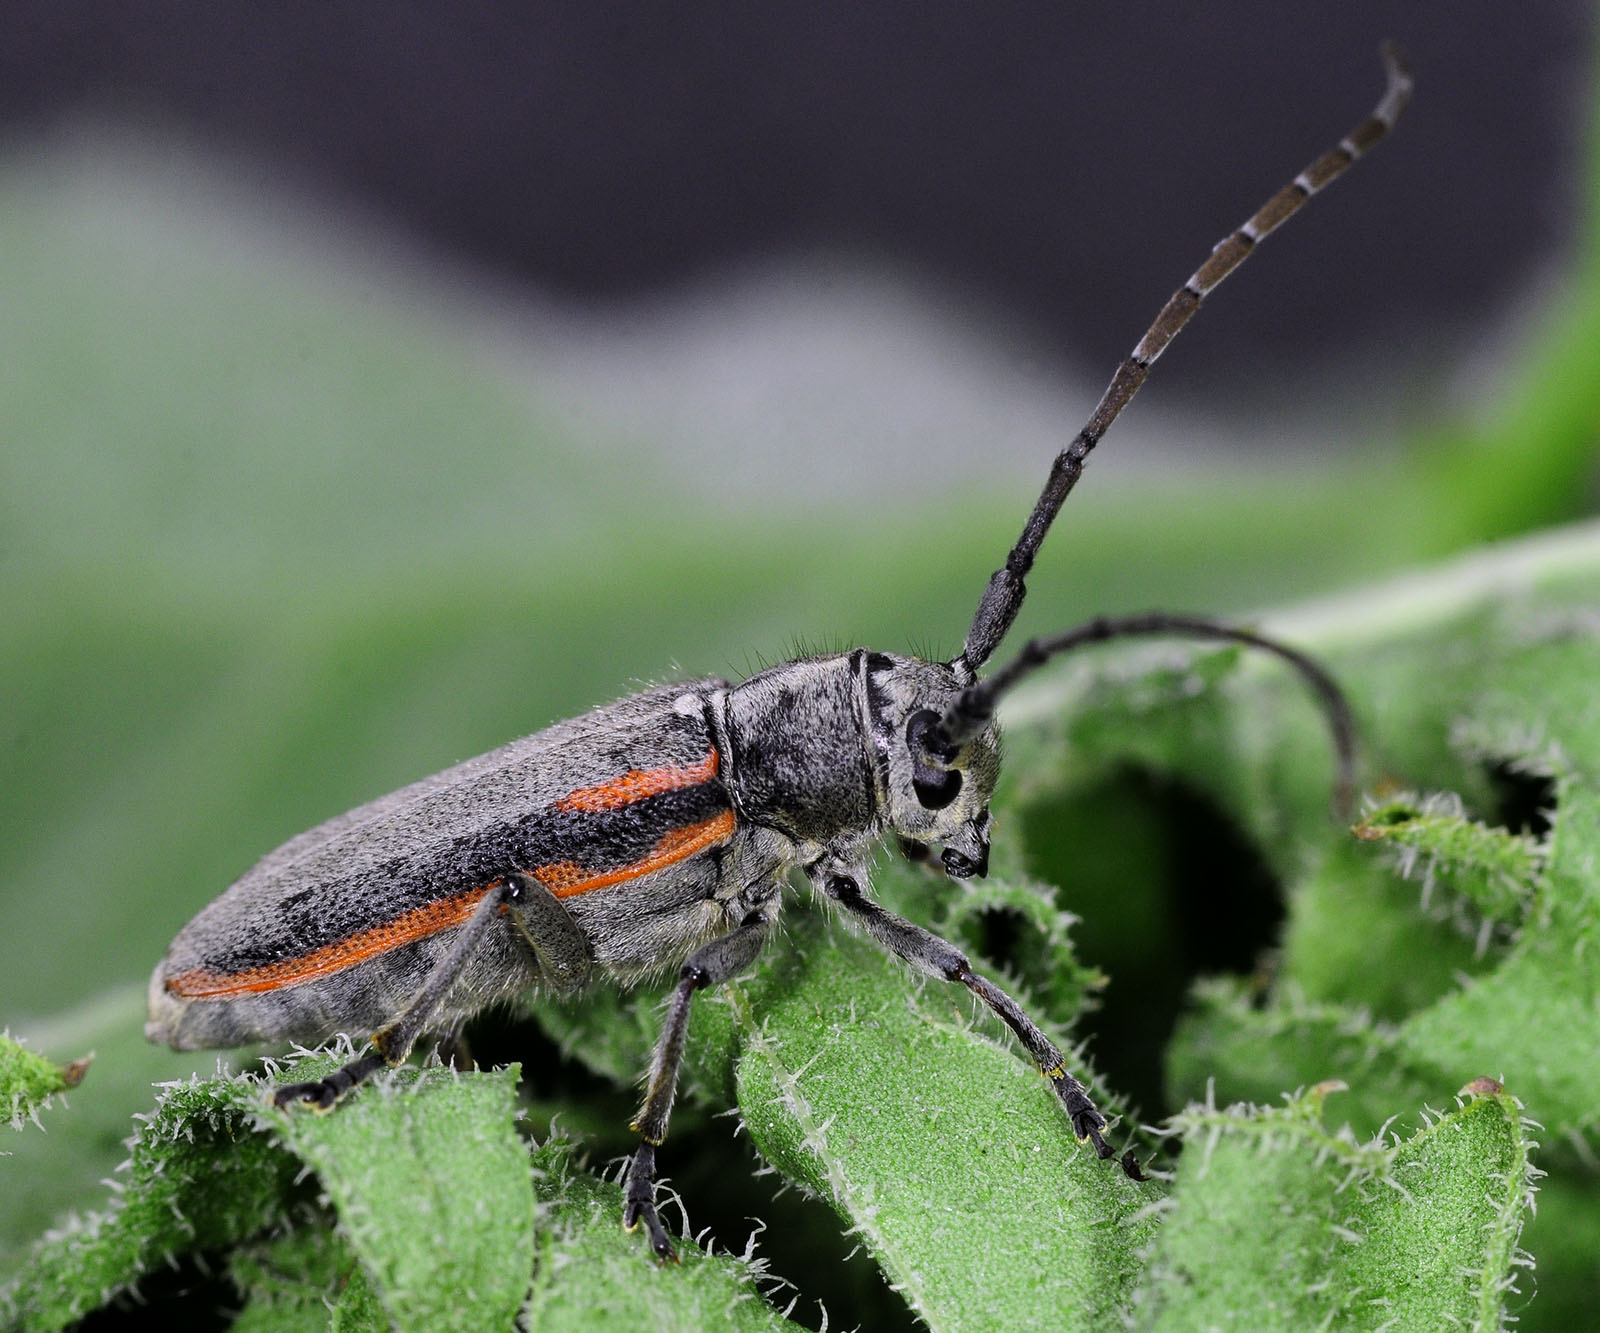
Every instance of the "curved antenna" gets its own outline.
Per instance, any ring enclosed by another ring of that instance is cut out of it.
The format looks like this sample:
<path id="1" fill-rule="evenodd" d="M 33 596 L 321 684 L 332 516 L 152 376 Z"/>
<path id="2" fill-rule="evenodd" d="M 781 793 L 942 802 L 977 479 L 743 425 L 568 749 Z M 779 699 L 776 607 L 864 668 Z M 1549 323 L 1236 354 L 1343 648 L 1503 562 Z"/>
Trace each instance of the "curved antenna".
<path id="1" fill-rule="evenodd" d="M 1350 705 L 1340 686 L 1314 660 L 1290 646 L 1258 634 L 1200 618 L 1159 613 L 1114 618 L 1100 617 L 1053 636 L 1028 640 L 1015 659 L 986 678 L 966 687 L 940 718 L 938 741 L 958 748 L 990 724 L 999 698 L 1026 676 L 1057 655 L 1119 637 L 1175 634 L 1238 643 L 1273 653 L 1297 669 L 1313 689 L 1327 715 L 1337 755 L 1336 802 L 1341 813 L 1348 814 L 1354 798 L 1355 732 Z"/>
<path id="2" fill-rule="evenodd" d="M 961 677 L 971 680 L 1007 634 L 1026 595 L 1025 578 L 1056 515 L 1081 474 L 1087 456 L 1142 385 L 1157 358 L 1197 310 L 1206 296 L 1250 254 L 1256 245 L 1389 133 L 1410 97 L 1413 81 L 1404 56 L 1396 42 L 1385 42 L 1380 51 L 1388 80 L 1385 92 L 1367 120 L 1301 172 L 1293 181 L 1270 198 L 1248 221 L 1217 244 L 1208 259 L 1168 301 L 1129 357 L 1123 360 L 1085 426 L 1053 462 L 1047 482 L 1003 568 L 995 572 L 982 595 L 962 651 L 952 664 Z"/>

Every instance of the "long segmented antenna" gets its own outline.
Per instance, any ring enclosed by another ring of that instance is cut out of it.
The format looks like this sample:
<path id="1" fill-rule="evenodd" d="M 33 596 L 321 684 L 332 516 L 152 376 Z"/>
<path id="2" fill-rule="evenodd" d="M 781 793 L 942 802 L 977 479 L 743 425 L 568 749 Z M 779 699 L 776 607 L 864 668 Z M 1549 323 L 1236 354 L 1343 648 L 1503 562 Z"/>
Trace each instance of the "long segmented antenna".
<path id="1" fill-rule="evenodd" d="M 1271 197 L 1245 224 L 1216 244 L 1209 258 L 1167 302 L 1130 356 L 1121 363 L 1094 412 L 1072 443 L 1058 455 L 1021 536 L 1001 568 L 989 579 L 960 654 L 952 664 L 960 676 L 971 681 L 1008 632 L 1026 595 L 1025 578 L 1058 511 L 1080 477 L 1086 458 L 1142 385 L 1155 361 L 1197 310 L 1206 296 L 1245 260 L 1254 247 L 1390 132 L 1410 97 L 1413 80 L 1399 45 L 1386 41 L 1380 51 L 1388 80 L 1385 92 L 1368 119 L 1301 172 L 1294 181 Z"/>
<path id="2" fill-rule="evenodd" d="M 1336 803 L 1341 813 L 1348 814 L 1354 796 L 1355 729 L 1348 701 L 1336 683 L 1313 659 L 1292 647 L 1256 633 L 1201 618 L 1160 613 L 1120 617 L 1100 617 L 1055 635 L 1029 640 L 1010 663 L 964 689 L 939 720 L 939 741 L 953 751 L 991 723 L 998 699 L 1021 680 L 1055 656 L 1086 646 L 1128 636 L 1179 635 L 1241 644 L 1270 652 L 1288 662 L 1308 681 L 1327 715 L 1337 757 Z"/>

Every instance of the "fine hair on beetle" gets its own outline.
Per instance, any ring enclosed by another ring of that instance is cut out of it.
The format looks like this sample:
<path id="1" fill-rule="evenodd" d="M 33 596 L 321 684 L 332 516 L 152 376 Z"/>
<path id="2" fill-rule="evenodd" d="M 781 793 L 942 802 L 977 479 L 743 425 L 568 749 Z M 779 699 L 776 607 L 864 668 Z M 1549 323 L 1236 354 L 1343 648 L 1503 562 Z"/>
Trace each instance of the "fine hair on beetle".
<path id="1" fill-rule="evenodd" d="M 1205 618 L 1159 612 L 1104 617 L 1026 642 L 1006 663 L 982 675 L 1017 618 L 1037 552 L 1090 454 L 1205 297 L 1285 221 L 1389 132 L 1409 99 L 1412 78 L 1396 46 L 1381 51 L 1388 85 L 1370 116 L 1225 237 L 1158 313 L 1075 438 L 1060 452 L 1015 544 L 983 590 L 959 654 L 947 662 L 857 648 L 778 663 L 736 684 L 712 678 L 652 688 L 498 748 L 328 821 L 269 853 L 180 931 L 150 979 L 147 1037 L 185 1050 L 273 1041 L 315 1044 L 345 1032 L 371 1034 L 369 1046 L 325 1078 L 277 1087 L 274 1104 L 328 1109 L 377 1070 L 403 1062 L 420 1039 L 436 1043 L 462 1067 L 470 1063 L 460 1032 L 473 1015 L 534 989 L 569 995 L 598 980 L 630 984 L 667 968 L 678 968 L 635 1128 L 640 1143 L 626 1170 L 624 1225 L 644 1228 L 655 1256 L 677 1257 L 655 1206 L 657 1148 L 665 1141 L 694 994 L 748 969 L 774 933 L 785 883 L 794 869 L 851 924 L 923 974 L 964 985 L 1011 1029 L 1059 1102 L 1075 1135 L 1104 1160 L 1116 1157 L 1105 1117 L 1045 1032 L 955 946 L 873 901 L 868 870 L 874 849 L 886 841 L 960 880 L 988 872 L 991 797 L 1001 768 L 996 709 L 1009 690 L 1053 658 L 1086 646 L 1134 636 L 1173 635 L 1241 645 L 1275 655 L 1302 676 L 1326 715 L 1337 759 L 1336 800 L 1347 809 L 1354 789 L 1355 731 L 1346 698 L 1328 673 L 1300 650 L 1254 631 Z M 1129 1178 L 1144 1178 L 1131 1149 L 1118 1161 Z"/>

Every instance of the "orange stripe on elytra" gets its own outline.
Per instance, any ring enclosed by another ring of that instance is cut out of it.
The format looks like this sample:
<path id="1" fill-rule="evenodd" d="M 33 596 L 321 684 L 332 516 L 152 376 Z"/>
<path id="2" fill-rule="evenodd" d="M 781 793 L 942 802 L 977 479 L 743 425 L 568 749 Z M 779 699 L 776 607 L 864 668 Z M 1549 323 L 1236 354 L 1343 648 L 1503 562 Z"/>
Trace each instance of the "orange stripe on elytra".
<path id="1" fill-rule="evenodd" d="M 410 910 L 382 925 L 356 934 L 297 958 L 223 974 L 204 967 L 189 969 L 165 979 L 164 989 L 182 998 L 224 998 L 267 992 L 330 975 L 402 946 L 465 923 L 485 894 L 502 882 L 498 880 Z M 736 818 L 730 809 L 710 819 L 666 832 L 644 859 L 610 870 L 592 870 L 567 860 L 540 866 L 533 873 L 560 899 L 636 878 L 678 862 L 734 834 Z M 715 773 L 715 750 L 707 763 Z"/>
<path id="2" fill-rule="evenodd" d="M 603 784 L 577 789 L 553 803 L 555 809 L 565 811 L 602 811 L 621 808 L 652 796 L 704 783 L 715 777 L 719 769 L 719 755 L 714 746 L 704 761 L 693 766 L 669 766 L 648 770 L 633 769 Z"/>
<path id="3" fill-rule="evenodd" d="M 708 820 L 669 831 L 660 838 L 648 856 L 639 861 L 610 870 L 591 870 L 568 860 L 535 867 L 533 874 L 558 898 L 573 896 L 639 877 L 677 862 L 731 836 L 735 829 L 735 814 L 728 810 Z"/>
<path id="4" fill-rule="evenodd" d="M 266 992 L 332 974 L 394 949 L 466 922 L 485 894 L 501 882 L 497 881 L 409 910 L 386 923 L 318 949 L 306 955 L 232 973 L 218 973 L 206 968 L 194 968 L 167 978 L 164 985 L 168 992 L 184 998 L 220 998 Z"/>

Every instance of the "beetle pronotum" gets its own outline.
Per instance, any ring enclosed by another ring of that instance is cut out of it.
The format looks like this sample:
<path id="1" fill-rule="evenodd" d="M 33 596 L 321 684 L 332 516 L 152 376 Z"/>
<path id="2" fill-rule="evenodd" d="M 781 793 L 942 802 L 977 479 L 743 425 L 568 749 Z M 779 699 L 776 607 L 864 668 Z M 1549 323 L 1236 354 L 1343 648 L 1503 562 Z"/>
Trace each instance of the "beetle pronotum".
<path id="1" fill-rule="evenodd" d="M 1210 620 L 1161 613 L 1102 619 L 1027 643 L 1009 664 L 980 677 L 1019 612 L 1033 559 L 1088 456 L 1203 299 L 1269 234 L 1390 131 L 1410 95 L 1411 79 L 1397 48 L 1384 47 L 1387 88 L 1372 115 L 1227 236 L 1161 310 L 1076 437 L 1058 456 L 1017 542 L 984 590 L 959 655 L 945 663 L 862 650 L 790 661 L 732 686 L 716 678 L 648 690 L 512 743 L 335 818 L 266 856 L 180 932 L 150 980 L 148 1037 L 186 1049 L 291 1039 L 313 1044 L 344 1030 L 372 1031 L 371 1049 L 322 1080 L 279 1087 L 274 1101 L 328 1107 L 378 1069 L 401 1062 L 425 1033 L 453 1043 L 472 1014 L 534 986 L 572 992 L 598 975 L 626 982 L 681 964 L 636 1124 L 641 1142 L 626 1175 L 625 1224 L 644 1227 L 658 1257 L 676 1257 L 653 1203 L 656 1153 L 666 1134 L 693 994 L 750 967 L 774 929 L 784 881 L 792 868 L 884 947 L 924 973 L 966 985 L 1012 1029 L 1061 1102 L 1077 1137 L 1109 1159 L 1105 1119 L 1040 1027 L 951 944 L 876 905 L 867 889 L 869 851 L 889 835 L 912 857 L 939 847 L 945 872 L 958 879 L 987 872 L 991 797 L 999 768 L 995 704 L 1020 679 L 1051 658 L 1085 644 L 1132 635 L 1178 634 L 1250 645 L 1281 657 L 1305 677 L 1327 711 L 1338 754 L 1341 797 L 1352 789 L 1353 728 L 1343 694 L 1323 670 L 1291 646 Z M 1123 1169 L 1138 1176 L 1138 1162 L 1124 1152 Z"/>

